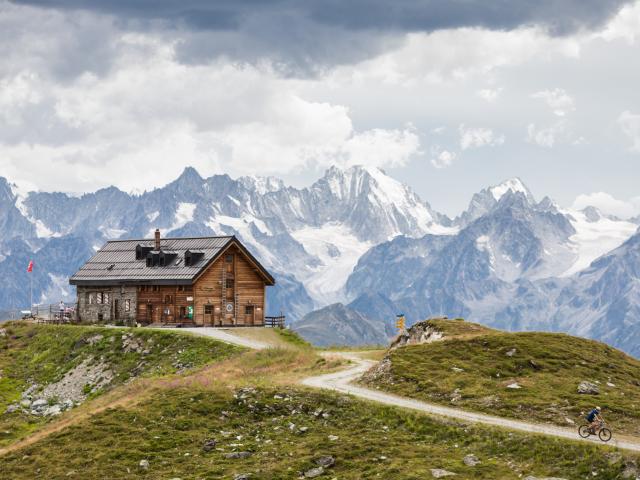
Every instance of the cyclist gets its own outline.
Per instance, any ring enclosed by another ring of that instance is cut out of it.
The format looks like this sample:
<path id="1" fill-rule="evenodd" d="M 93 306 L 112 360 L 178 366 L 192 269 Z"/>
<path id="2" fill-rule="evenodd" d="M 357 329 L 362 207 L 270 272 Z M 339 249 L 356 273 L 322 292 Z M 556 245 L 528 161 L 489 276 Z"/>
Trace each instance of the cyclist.
<path id="1" fill-rule="evenodd" d="M 586 418 L 589 423 L 589 429 L 592 434 L 595 434 L 596 430 L 599 426 L 600 422 L 605 422 L 601 414 L 601 407 L 597 406 L 590 411 Z"/>

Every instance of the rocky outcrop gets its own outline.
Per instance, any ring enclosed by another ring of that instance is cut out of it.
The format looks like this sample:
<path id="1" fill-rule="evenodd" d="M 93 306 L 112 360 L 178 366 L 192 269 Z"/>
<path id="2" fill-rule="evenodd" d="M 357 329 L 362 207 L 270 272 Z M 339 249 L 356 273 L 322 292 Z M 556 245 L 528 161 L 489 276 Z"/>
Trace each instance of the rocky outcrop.
<path id="1" fill-rule="evenodd" d="M 584 394 L 597 395 L 599 394 L 599 386 L 593 383 L 587 381 L 583 381 L 581 382 L 580 382 L 577 388 L 577 392 L 580 394 Z"/>
<path id="2" fill-rule="evenodd" d="M 440 320 L 448 318 L 446 317 L 437 317 L 434 318 L 418 322 L 402 333 L 391 343 L 390 350 L 409 345 L 416 345 L 435 342 L 444 339 L 444 334 L 433 326 L 431 320 Z"/>

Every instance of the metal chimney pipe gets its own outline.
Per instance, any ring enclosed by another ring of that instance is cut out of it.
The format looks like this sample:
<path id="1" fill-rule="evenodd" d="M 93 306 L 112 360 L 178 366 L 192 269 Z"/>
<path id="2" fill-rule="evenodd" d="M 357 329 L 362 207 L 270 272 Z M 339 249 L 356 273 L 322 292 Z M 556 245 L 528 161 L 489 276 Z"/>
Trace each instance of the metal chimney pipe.
<path id="1" fill-rule="evenodd" d="M 160 252 L 161 248 L 160 235 L 160 231 L 161 230 L 157 229 L 155 231 L 155 250 Z"/>

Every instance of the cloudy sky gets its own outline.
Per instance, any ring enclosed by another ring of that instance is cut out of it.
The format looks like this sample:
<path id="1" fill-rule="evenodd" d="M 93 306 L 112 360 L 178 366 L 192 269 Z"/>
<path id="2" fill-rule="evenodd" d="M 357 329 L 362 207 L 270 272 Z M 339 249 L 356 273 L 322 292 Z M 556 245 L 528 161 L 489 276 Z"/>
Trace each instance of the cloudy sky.
<path id="1" fill-rule="evenodd" d="M 297 186 L 307 185 L 331 164 L 379 166 L 412 187 L 438 210 L 454 215 L 466 206 L 473 191 L 519 175 L 539 198 L 547 194 L 565 206 L 594 204 L 623 217 L 640 212 L 640 1 L 606 0 L 393 0 L 267 0 L 100 0 L 44 0 L 0 2 L 0 174 L 27 188 L 81 192 L 113 184 L 127 191 L 150 189 L 172 180 L 189 164 L 207 176 L 215 173 L 276 175 Z"/>

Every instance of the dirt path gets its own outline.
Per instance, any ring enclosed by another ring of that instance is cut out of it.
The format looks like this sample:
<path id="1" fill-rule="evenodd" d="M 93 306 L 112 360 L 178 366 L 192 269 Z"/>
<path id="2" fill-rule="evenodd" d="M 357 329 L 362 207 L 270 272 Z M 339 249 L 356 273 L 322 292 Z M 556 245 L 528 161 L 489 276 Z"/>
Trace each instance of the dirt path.
<path id="1" fill-rule="evenodd" d="M 354 365 L 347 369 L 332 373 L 303 379 L 301 383 L 306 386 L 331 390 L 388 405 L 415 410 L 437 416 L 452 418 L 468 422 L 496 426 L 513 430 L 548 435 L 576 441 L 583 441 L 601 445 L 605 444 L 594 437 L 584 439 L 578 436 L 577 427 L 571 429 L 545 424 L 532 423 L 463 410 L 425 402 L 365 388 L 352 383 L 375 364 L 375 361 L 361 358 L 356 352 L 325 352 L 324 356 L 339 356 L 351 361 Z M 231 330 L 225 331 L 213 328 L 197 328 L 195 329 L 185 329 L 199 335 L 203 335 L 250 348 L 261 349 L 271 346 L 265 343 L 250 340 L 234 335 Z M 614 438 L 606 444 L 615 447 L 640 452 L 640 439 L 616 436 L 614 431 Z"/>
<path id="2" fill-rule="evenodd" d="M 447 407 L 373 390 L 352 384 L 356 380 L 377 362 L 359 358 L 356 354 L 348 352 L 333 352 L 332 355 L 339 355 L 352 361 L 355 365 L 339 372 L 303 379 L 302 384 L 313 387 L 331 390 L 384 404 L 421 411 L 432 415 L 452 418 L 468 422 L 485 424 L 530 433 L 535 433 L 554 436 L 572 440 L 584 441 L 604 445 L 601 441 L 594 438 L 583 439 L 577 435 L 577 428 L 570 429 L 549 425 L 525 422 Z M 640 452 L 640 440 L 632 438 L 616 438 L 614 431 L 614 438 L 606 444 L 624 449 Z"/>

